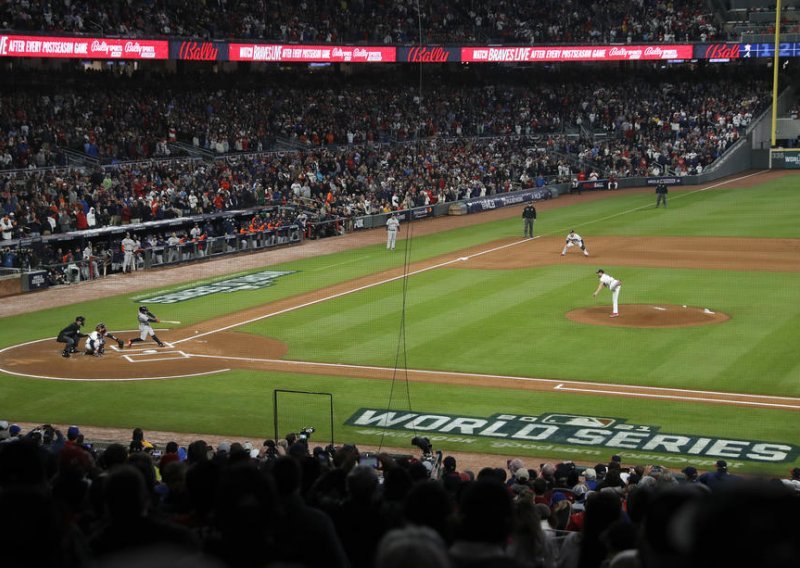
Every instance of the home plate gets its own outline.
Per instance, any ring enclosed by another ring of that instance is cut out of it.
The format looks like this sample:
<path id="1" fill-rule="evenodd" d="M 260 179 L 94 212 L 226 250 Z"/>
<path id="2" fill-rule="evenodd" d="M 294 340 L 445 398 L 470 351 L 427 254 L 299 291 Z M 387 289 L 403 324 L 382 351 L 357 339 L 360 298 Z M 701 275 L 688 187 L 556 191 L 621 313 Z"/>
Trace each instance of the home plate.
<path id="1" fill-rule="evenodd" d="M 150 349 L 151 350 L 144 350 L 143 349 L 142 354 L 155 354 L 159 351 Z"/>
<path id="2" fill-rule="evenodd" d="M 663 311 L 667 311 L 667 309 L 662 307 L 657 306 L 653 306 L 654 309 L 656 310 Z"/>

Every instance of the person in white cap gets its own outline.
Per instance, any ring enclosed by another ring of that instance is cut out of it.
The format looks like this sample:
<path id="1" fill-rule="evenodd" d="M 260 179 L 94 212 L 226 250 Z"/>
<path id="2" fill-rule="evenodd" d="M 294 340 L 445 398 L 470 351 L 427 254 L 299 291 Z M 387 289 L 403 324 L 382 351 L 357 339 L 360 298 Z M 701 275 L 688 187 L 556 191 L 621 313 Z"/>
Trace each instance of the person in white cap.
<path id="1" fill-rule="evenodd" d="M 561 256 L 564 256 L 569 248 L 575 247 L 579 247 L 585 256 L 589 257 L 589 254 L 584 241 L 582 237 L 578 234 L 573 229 L 568 234 L 565 241 L 565 245 L 562 250 Z"/>
<path id="2" fill-rule="evenodd" d="M 389 218 L 386 223 L 387 231 L 387 244 L 386 246 L 387 250 L 395 250 L 395 246 L 397 234 L 399 229 L 400 223 L 395 212 Z"/>
<path id="3" fill-rule="evenodd" d="M 598 269 L 596 273 L 599 279 L 599 283 L 597 288 L 593 294 L 593 298 L 597 296 L 603 287 L 607 287 L 612 294 L 612 312 L 609 317 L 614 318 L 619 317 L 618 300 L 621 287 L 621 281 L 605 273 L 604 269 Z"/>

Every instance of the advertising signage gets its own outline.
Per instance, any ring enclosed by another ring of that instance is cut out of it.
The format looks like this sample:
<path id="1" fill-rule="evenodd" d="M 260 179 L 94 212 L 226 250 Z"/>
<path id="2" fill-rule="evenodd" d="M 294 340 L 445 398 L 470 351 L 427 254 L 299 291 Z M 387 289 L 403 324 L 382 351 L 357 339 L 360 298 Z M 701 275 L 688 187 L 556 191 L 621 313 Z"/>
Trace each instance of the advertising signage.
<path id="1" fill-rule="evenodd" d="M 0 57 L 55 58 L 100 59 L 163 60 L 169 57 L 168 41 L 164 40 L 121 39 L 103 38 L 7 35 L 0 35 Z"/>
<path id="2" fill-rule="evenodd" d="M 739 59 L 741 51 L 741 44 L 735 43 L 716 43 L 712 44 L 698 44 L 694 46 L 694 59 L 721 60 Z"/>
<path id="3" fill-rule="evenodd" d="M 178 60 L 197 61 L 228 61 L 228 43 L 224 42 L 214 42 L 198 40 L 172 40 L 170 43 L 170 59 Z"/>
<path id="4" fill-rule="evenodd" d="M 749 43 L 740 45 L 741 58 L 751 58 L 774 57 L 775 49 L 773 43 Z M 785 42 L 779 43 L 778 52 L 779 57 L 796 57 L 800 56 L 800 42 Z"/>
<path id="5" fill-rule="evenodd" d="M 689 44 L 679 45 L 665 45 L 581 46 L 536 46 L 514 47 L 493 46 L 485 47 L 461 47 L 461 62 L 479 63 L 524 62 L 610 61 L 663 60 L 691 59 L 693 55 L 693 46 Z"/>
<path id="6" fill-rule="evenodd" d="M 519 63 L 646 61 L 678 61 L 695 59 L 720 62 L 741 59 L 774 57 L 775 49 L 773 43 L 729 43 L 616 45 L 530 46 L 401 46 L 295 45 L 291 44 L 245 43 L 177 38 L 162 40 L 126 38 L 78 37 L 0 34 L 0 57 L 33 58 L 211 61 L 301 63 Z M 779 43 L 779 57 L 800 57 L 800 42 Z"/>
<path id="7" fill-rule="evenodd" d="M 396 61 L 396 48 L 379 46 L 344 46 L 322 45 L 296 45 L 240 43 L 229 43 L 229 61 L 305 63 L 388 63 Z"/>
<path id="8" fill-rule="evenodd" d="M 461 47 L 427 46 L 415 46 L 413 47 L 404 47 L 398 48 L 397 61 L 401 62 L 420 63 L 448 63 L 461 61 Z"/>

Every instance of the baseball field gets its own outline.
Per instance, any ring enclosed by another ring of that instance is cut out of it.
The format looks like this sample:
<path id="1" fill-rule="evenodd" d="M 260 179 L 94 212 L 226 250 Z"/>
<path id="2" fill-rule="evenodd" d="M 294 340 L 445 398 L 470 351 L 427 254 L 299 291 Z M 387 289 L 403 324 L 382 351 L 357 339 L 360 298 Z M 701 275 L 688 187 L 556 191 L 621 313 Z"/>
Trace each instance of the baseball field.
<path id="1" fill-rule="evenodd" d="M 37 293 L 24 297 L 26 313 L 4 316 L 0 334 L 0 418 L 21 422 L 56 423 L 263 438 L 273 435 L 275 389 L 325 394 L 280 393 L 277 397 L 280 434 L 313 425 L 317 442 L 337 441 L 413 449 L 410 438 L 424 435 L 440 450 L 601 462 L 618 453 L 628 463 L 657 463 L 679 469 L 688 464 L 705 470 L 721 457 L 732 471 L 781 475 L 800 463 L 800 201 L 796 175 L 747 174 L 726 182 L 670 191 L 668 209 L 656 208 L 652 190 L 628 190 L 537 204 L 536 238 L 522 239 L 521 206 L 474 216 L 466 227 L 426 220 L 402 225 L 396 252 L 386 251 L 379 231 L 356 247 L 329 254 L 263 257 L 263 265 L 221 274 L 209 269 L 185 282 L 165 284 L 157 271 L 147 276 L 149 289 L 109 297 L 108 286 L 92 300 L 70 303 L 71 288 L 62 289 L 62 306 L 40 309 Z M 103 358 L 62 358 L 54 335 L 77 315 L 87 316 L 87 333 L 99 320 L 120 337 L 136 337 L 136 311 L 144 304 L 165 323 L 156 324 L 166 349 L 149 342 L 121 350 L 111 346 Z M 598 267 L 622 281 L 619 318 L 611 319 L 611 294 L 605 289 L 594 299 Z M 584 236 L 590 257 L 575 249 L 560 254 L 570 228 Z M 314 250 L 309 242 L 295 250 Z"/>

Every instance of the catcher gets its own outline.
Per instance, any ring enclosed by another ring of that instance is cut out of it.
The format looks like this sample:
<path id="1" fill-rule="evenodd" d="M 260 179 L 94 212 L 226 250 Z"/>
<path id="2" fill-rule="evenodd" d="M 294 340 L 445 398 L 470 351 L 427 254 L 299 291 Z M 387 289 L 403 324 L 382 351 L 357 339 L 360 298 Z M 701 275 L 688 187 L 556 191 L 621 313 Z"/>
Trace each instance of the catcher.
<path id="1" fill-rule="evenodd" d="M 102 356 L 104 354 L 104 350 L 106 339 L 108 339 L 116 341 L 120 349 L 124 347 L 124 341 L 121 339 L 108 332 L 106 326 L 102 322 L 97 324 L 95 330 L 89 334 L 85 346 L 84 355 Z"/>
<path id="2" fill-rule="evenodd" d="M 145 340 L 149 334 L 160 348 L 166 346 L 156 335 L 150 323 L 158 323 L 159 319 L 153 314 L 149 310 L 146 306 L 139 306 L 137 316 L 139 327 L 140 335 L 139 337 L 128 340 L 128 348 L 132 347 L 133 343 L 141 342 Z"/>

